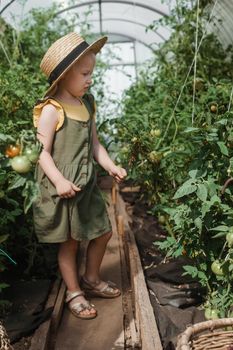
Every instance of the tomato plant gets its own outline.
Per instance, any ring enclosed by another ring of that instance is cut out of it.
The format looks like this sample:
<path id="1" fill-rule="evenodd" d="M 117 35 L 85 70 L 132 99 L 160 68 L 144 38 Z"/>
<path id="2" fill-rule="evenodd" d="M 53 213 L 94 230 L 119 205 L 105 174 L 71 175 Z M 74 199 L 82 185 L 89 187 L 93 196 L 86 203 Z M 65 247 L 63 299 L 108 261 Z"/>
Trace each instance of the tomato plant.
<path id="1" fill-rule="evenodd" d="M 136 185 L 140 184 L 143 196 L 150 208 L 150 212 L 157 216 L 166 215 L 167 240 L 157 243 L 167 256 L 177 257 L 185 253 L 193 262 L 194 266 L 184 266 L 185 272 L 198 279 L 207 292 L 206 298 L 211 309 L 218 310 L 220 316 L 227 315 L 233 302 L 233 256 L 230 235 L 226 236 L 233 224 L 233 187 L 229 186 L 224 190 L 224 184 L 233 174 L 233 110 L 231 100 L 233 71 L 230 63 L 233 56 L 233 50 L 230 46 L 226 51 L 213 33 L 206 35 L 198 54 L 195 75 L 192 66 L 188 77 L 187 72 L 193 59 L 195 44 L 193 34 L 196 30 L 195 24 L 196 8 L 190 9 L 185 6 L 185 2 L 181 1 L 164 23 L 171 26 L 172 33 L 170 37 L 155 53 L 155 59 L 142 70 L 135 84 L 126 91 L 123 102 L 122 115 L 114 122 L 120 133 L 113 136 L 124 152 L 120 152 L 120 162 L 128 168 L 129 177 Z M 201 3 L 202 10 L 200 16 L 199 41 L 204 33 L 209 11 L 204 10 L 206 2 Z M 154 130 L 160 130 L 160 136 L 154 136 Z M 156 28 L 155 23 L 149 27 Z"/>

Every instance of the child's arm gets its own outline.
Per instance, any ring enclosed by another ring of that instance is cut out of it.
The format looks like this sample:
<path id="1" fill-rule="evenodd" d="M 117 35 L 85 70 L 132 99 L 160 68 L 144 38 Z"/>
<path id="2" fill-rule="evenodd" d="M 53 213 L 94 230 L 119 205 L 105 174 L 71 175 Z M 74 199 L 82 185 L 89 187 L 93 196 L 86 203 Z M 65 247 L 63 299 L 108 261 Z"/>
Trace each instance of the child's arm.
<path id="1" fill-rule="evenodd" d="M 56 188 L 58 195 L 63 198 L 68 198 L 72 197 L 77 193 L 75 192 L 81 190 L 71 182 L 63 177 L 63 176 L 56 166 L 51 155 L 51 153 L 56 127 L 58 120 L 58 114 L 56 109 L 53 105 L 49 104 L 44 106 L 38 124 L 37 132 L 37 136 L 40 141 L 43 145 L 43 148 L 39 159 L 39 163 L 41 167 L 47 176 Z"/>
<path id="2" fill-rule="evenodd" d="M 93 151 L 95 160 L 109 173 L 109 175 L 113 176 L 118 183 L 119 183 L 124 180 L 124 179 L 127 175 L 126 171 L 125 169 L 115 165 L 115 164 L 111 159 L 108 154 L 106 150 L 100 143 L 98 139 L 96 127 L 96 126 L 93 122 Z"/>

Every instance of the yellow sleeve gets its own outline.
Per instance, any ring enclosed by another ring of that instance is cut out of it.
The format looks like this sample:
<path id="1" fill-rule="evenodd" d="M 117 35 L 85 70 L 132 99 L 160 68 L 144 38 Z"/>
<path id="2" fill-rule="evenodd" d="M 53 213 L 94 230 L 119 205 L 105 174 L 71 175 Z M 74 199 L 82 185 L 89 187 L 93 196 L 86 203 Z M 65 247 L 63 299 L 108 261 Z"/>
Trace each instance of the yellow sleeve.
<path id="1" fill-rule="evenodd" d="M 62 107 L 58 102 L 54 100 L 49 98 L 50 99 L 43 100 L 34 107 L 33 112 L 33 123 L 36 128 L 38 127 L 38 124 L 41 113 L 44 106 L 48 104 L 52 104 L 57 110 L 59 115 L 59 119 L 56 127 L 56 131 L 58 131 L 62 126 L 64 122 L 64 111 Z"/>

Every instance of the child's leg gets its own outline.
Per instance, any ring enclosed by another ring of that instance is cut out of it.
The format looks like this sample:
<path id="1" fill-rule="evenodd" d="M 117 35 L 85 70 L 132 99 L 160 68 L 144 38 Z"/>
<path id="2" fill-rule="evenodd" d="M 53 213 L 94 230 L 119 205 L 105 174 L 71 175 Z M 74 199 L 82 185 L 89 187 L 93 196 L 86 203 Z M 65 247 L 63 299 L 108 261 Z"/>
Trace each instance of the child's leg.
<path id="1" fill-rule="evenodd" d="M 106 248 L 108 242 L 112 235 L 112 233 L 110 232 L 90 241 L 87 250 L 86 270 L 84 275 L 82 279 L 83 287 L 86 291 L 90 292 L 91 290 L 92 295 L 96 296 L 100 296 L 106 298 L 113 298 L 119 296 L 121 293 L 119 289 L 114 285 L 110 284 L 107 282 L 101 280 L 100 275 L 100 268 L 101 264 Z"/>
<path id="2" fill-rule="evenodd" d="M 100 281 L 100 268 L 106 248 L 108 242 L 112 235 L 112 231 L 108 233 L 103 235 L 97 238 L 90 241 L 87 250 L 86 262 L 86 266 L 85 277 L 91 282 L 96 282 Z"/>
<path id="3" fill-rule="evenodd" d="M 60 270 L 64 281 L 67 287 L 67 290 L 71 292 L 81 291 L 78 280 L 78 275 L 76 259 L 78 246 L 78 242 L 71 238 L 65 242 L 61 243 L 60 244 L 58 255 L 58 261 Z M 78 302 L 83 303 L 87 300 L 81 295 L 73 299 L 70 303 L 71 306 Z M 84 310 L 79 314 L 96 314 L 96 311 L 93 307 L 89 310 Z"/>

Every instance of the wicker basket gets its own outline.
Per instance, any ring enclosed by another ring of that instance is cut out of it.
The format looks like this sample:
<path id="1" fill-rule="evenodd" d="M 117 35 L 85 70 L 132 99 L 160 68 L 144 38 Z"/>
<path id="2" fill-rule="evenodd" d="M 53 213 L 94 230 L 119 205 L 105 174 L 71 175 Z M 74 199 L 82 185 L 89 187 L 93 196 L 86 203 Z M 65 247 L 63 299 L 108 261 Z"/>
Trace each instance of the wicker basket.
<path id="1" fill-rule="evenodd" d="M 0 350 L 13 350 L 13 348 L 10 344 L 10 341 L 5 329 L 3 325 L 0 320 Z"/>
<path id="2" fill-rule="evenodd" d="M 223 318 L 225 319 L 220 319 L 202 322 L 191 326 L 186 329 L 183 333 L 178 336 L 178 341 L 177 345 L 176 350 L 233 350 L 233 318 Z"/>

